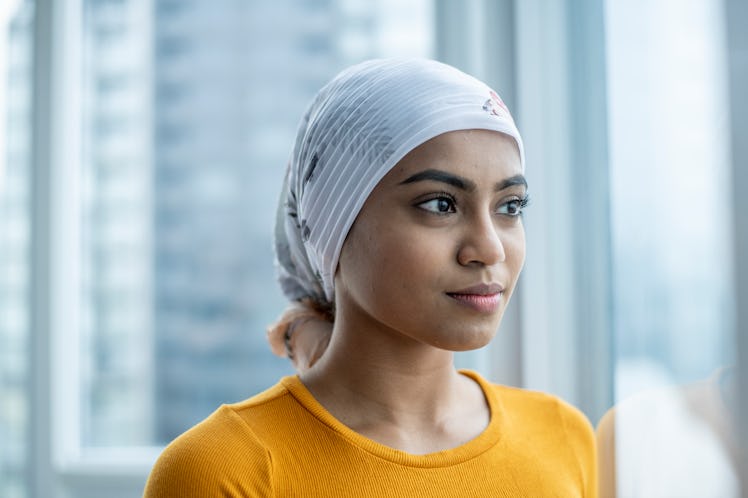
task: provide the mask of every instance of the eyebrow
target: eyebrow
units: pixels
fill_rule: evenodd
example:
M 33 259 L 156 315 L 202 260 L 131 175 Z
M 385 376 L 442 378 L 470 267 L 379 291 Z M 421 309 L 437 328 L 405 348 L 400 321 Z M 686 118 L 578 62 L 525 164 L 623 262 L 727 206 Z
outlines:
M 456 175 L 439 170 L 433 169 L 427 169 L 411 176 L 400 183 L 402 185 L 422 181 L 435 181 L 445 183 L 466 191 L 473 191 L 476 187 L 475 183 L 469 180 Z
M 433 169 L 427 169 L 409 177 L 400 183 L 402 185 L 422 181 L 435 181 L 445 183 L 469 192 L 476 190 L 476 184 L 470 180 L 444 171 Z M 527 183 L 526 179 L 523 175 L 519 174 L 503 180 L 499 182 L 495 185 L 494 190 L 496 192 L 515 186 L 523 186 L 527 189 Z
M 496 184 L 495 189 L 496 192 L 515 186 L 523 186 L 526 190 L 528 186 L 527 180 L 523 175 L 519 174 L 508 178 Z

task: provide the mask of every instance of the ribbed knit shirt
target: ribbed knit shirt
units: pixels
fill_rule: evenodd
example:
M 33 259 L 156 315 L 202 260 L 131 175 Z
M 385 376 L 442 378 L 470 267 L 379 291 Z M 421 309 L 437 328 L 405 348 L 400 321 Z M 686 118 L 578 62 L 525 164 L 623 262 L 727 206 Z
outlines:
M 424 455 L 414 455 L 378 443 L 355 432 L 340 422 L 321 406 L 296 376 L 284 377 L 277 385 L 243 402 L 222 406 L 206 419 L 174 440 L 162 453 L 151 472 L 145 490 L 145 498 L 188 497 L 480 497 L 597 497 L 597 475 L 595 445 L 592 426 L 580 411 L 556 397 L 537 392 L 491 384 L 474 372 L 461 371 L 481 385 L 491 413 L 489 426 L 477 437 L 458 447 Z

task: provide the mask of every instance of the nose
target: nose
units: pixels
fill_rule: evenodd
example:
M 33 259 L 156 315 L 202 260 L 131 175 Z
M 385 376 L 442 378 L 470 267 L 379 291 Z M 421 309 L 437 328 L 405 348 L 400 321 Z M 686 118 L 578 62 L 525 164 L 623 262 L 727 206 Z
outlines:
M 458 264 L 465 266 L 490 266 L 505 261 L 506 255 L 504 245 L 501 239 L 500 231 L 490 213 L 482 216 L 476 216 L 475 220 L 465 225 L 462 240 L 457 255 Z

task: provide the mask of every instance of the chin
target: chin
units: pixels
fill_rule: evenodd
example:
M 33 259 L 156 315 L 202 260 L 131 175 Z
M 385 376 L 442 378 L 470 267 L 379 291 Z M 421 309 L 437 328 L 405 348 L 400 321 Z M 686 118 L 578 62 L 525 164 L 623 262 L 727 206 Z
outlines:
M 460 352 L 476 350 L 487 346 L 491 341 L 495 335 L 495 330 L 488 332 L 463 332 L 457 337 L 451 335 L 443 340 L 441 340 L 434 344 L 437 348 L 455 352 Z

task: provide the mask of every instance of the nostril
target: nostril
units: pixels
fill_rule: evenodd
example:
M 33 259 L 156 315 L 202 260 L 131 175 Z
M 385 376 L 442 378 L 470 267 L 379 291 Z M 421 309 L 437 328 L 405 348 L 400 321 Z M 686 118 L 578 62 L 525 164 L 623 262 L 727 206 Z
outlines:
M 482 227 L 477 229 L 469 230 L 462 242 L 458 251 L 457 258 L 459 263 L 464 266 L 471 265 L 475 265 L 490 266 L 504 261 L 506 257 L 504 245 L 499 234 L 491 223 L 490 230 Z

